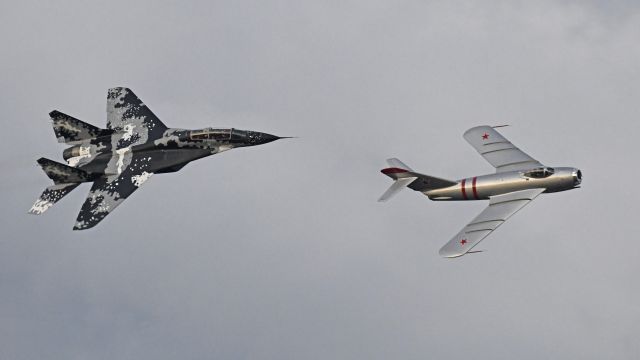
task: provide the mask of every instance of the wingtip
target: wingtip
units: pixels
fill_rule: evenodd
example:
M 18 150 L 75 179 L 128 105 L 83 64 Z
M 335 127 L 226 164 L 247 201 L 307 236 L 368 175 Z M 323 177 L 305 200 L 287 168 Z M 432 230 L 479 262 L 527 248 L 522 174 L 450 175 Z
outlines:
M 455 258 L 463 256 L 466 252 L 452 251 L 449 250 L 444 248 L 441 248 L 439 251 L 439 255 L 445 258 Z
M 86 224 L 78 222 L 74 225 L 73 230 L 76 231 L 77 231 L 89 229 L 95 226 L 95 224 Z

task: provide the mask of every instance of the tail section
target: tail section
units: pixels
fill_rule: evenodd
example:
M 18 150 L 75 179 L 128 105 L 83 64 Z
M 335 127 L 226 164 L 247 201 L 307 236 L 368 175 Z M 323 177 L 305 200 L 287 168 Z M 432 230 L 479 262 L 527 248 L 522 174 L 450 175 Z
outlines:
M 44 158 L 37 159 L 38 163 L 49 178 L 53 180 L 56 185 L 61 184 L 80 183 L 90 181 L 90 177 L 88 173 L 80 169 L 56 162 L 52 160 Z
M 419 178 L 416 177 L 407 177 L 403 178 L 400 178 L 396 180 L 378 200 L 379 202 L 383 202 L 387 201 L 413 182 Z
M 390 166 L 380 171 L 395 180 L 389 189 L 382 195 L 378 201 L 386 201 L 406 187 L 408 187 L 416 191 L 424 191 L 447 187 L 458 184 L 456 182 L 414 172 L 411 168 L 396 158 L 386 160 Z
M 79 185 L 79 183 L 71 183 L 67 184 L 59 184 L 51 186 L 46 188 L 31 208 L 28 213 L 30 214 L 39 215 L 43 213 L 56 203 L 58 201 L 65 196 Z
M 77 144 L 87 140 L 93 139 L 102 136 L 106 136 L 112 134 L 113 130 L 102 129 L 55 110 L 49 114 L 53 122 L 53 128 L 59 143 Z
M 78 186 L 82 182 L 90 181 L 90 175 L 82 170 L 75 168 L 44 158 L 37 159 L 37 161 L 49 178 L 53 180 L 55 184 L 46 188 L 31 208 L 28 213 L 38 215 L 43 213 Z
M 395 180 L 402 177 L 406 177 L 414 171 L 405 164 L 400 161 L 400 160 L 395 158 L 387 159 L 389 167 L 381 170 L 382 173 L 390 177 Z

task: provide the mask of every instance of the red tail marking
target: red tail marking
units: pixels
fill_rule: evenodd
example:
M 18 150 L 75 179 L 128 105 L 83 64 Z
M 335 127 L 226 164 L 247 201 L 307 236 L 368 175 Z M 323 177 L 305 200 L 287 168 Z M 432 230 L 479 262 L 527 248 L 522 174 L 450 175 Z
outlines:
M 476 200 L 480 200 L 479 199 L 476 187 L 476 183 L 477 177 L 473 177 L 472 184 L 472 188 L 474 197 Z
M 384 174 L 389 174 L 404 173 L 408 172 L 407 170 L 399 168 L 386 168 L 381 170 L 381 172 Z
M 462 195 L 464 200 L 468 200 L 468 198 L 466 192 L 465 183 L 466 185 L 466 179 L 463 179 L 461 182 L 461 187 Z

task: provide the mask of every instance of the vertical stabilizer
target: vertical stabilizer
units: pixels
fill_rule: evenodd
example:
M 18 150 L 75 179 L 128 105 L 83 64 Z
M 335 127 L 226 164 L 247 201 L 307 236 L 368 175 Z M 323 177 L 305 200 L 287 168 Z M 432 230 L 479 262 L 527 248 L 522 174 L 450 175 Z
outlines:
M 53 180 L 55 184 L 61 184 L 78 183 L 90 181 L 88 173 L 80 169 L 56 162 L 52 160 L 44 158 L 37 159 L 38 163 L 49 178 Z
M 380 202 L 384 202 L 388 200 L 394 196 L 418 178 L 416 177 L 407 177 L 405 178 L 401 178 L 394 181 L 394 182 L 387 190 L 378 200 Z
M 378 201 L 386 201 L 406 187 L 410 188 L 413 190 L 423 192 L 429 190 L 448 187 L 458 184 L 457 182 L 414 172 L 411 168 L 396 158 L 392 158 L 387 160 L 389 167 L 381 170 L 381 172 L 394 180 L 394 182 L 388 190 L 382 195 Z
M 113 131 L 99 128 L 56 110 L 49 113 L 51 118 L 54 131 L 59 143 L 77 144 L 99 137 L 110 135 Z

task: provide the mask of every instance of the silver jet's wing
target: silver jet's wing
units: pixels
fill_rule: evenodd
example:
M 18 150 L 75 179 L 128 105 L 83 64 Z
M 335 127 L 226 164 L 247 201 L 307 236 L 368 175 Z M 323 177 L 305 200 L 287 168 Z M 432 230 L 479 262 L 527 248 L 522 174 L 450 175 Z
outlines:
M 516 147 L 491 126 L 479 126 L 467 130 L 463 135 L 466 141 L 495 168 L 497 173 L 509 171 L 524 170 L 545 166 Z
M 547 189 L 542 188 L 517 191 L 490 197 L 490 201 L 489 206 L 485 209 L 456 235 L 446 244 L 440 249 L 439 255 L 450 258 L 462 256 L 468 252 L 481 241 L 502 224 L 510 217 Z

